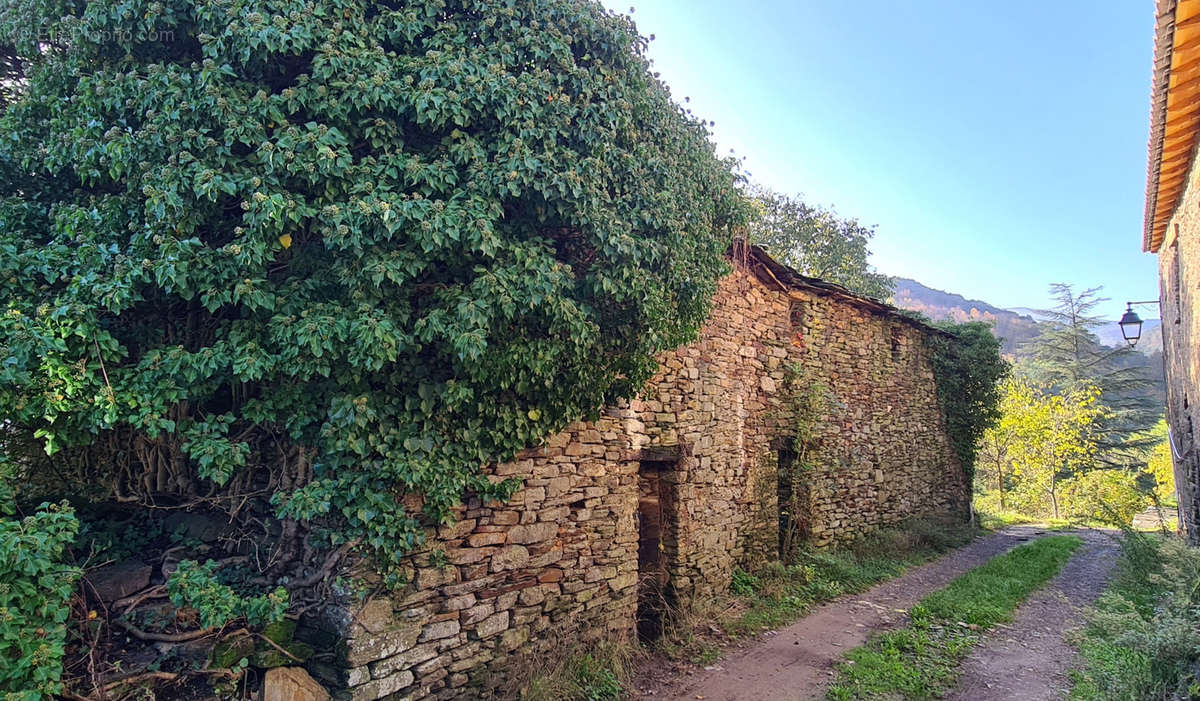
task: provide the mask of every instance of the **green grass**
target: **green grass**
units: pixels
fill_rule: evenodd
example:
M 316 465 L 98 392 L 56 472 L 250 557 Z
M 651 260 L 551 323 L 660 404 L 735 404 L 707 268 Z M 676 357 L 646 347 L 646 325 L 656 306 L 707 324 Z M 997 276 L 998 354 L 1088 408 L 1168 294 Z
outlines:
M 1174 699 L 1200 698 L 1200 550 L 1187 547 L 1179 538 L 1167 535 L 1152 535 L 1126 530 L 1122 542 L 1122 552 L 1112 584 L 1090 612 L 1087 624 L 1075 642 L 1080 650 L 1081 665 L 1073 673 L 1072 699 L 1083 701 Z
M 632 673 L 633 661 L 638 655 L 638 651 L 630 644 L 602 643 L 586 650 L 578 649 L 563 655 L 553 656 L 538 661 L 537 671 L 520 692 L 521 701 L 618 701 L 623 697 Z
M 946 587 L 926 597 L 910 611 L 910 623 L 907 627 L 874 636 L 869 642 L 847 654 L 847 661 L 839 666 L 837 679 L 828 692 L 828 698 L 837 700 L 882 698 L 933 699 L 951 686 L 957 675 L 959 663 L 985 630 L 1010 618 L 1016 607 L 1032 592 L 1054 577 L 1082 542 L 1076 536 L 1047 536 L 1001 555 L 957 578 Z
M 977 507 L 976 516 L 981 529 L 992 531 L 1001 530 L 1007 527 L 1017 525 L 1030 525 L 1052 530 L 1071 530 L 1081 528 L 1113 528 L 1112 523 L 1088 519 L 1073 519 L 1031 516 L 1017 511 L 992 509 L 984 510 Z
M 753 573 L 735 571 L 729 596 L 701 602 L 689 610 L 675 613 L 658 645 L 658 649 L 669 657 L 707 666 L 720 657 L 723 643 L 785 626 L 807 614 L 812 607 L 845 594 L 863 591 L 973 539 L 978 532 L 963 524 L 927 519 L 911 520 L 899 527 L 873 532 L 856 542 L 837 548 L 802 550 L 796 554 L 791 564 L 774 563 Z
M 986 511 L 977 508 L 976 515 L 981 528 L 988 530 L 998 530 L 1010 526 L 1036 523 L 1036 519 L 1015 511 L 1003 511 L 996 509 Z

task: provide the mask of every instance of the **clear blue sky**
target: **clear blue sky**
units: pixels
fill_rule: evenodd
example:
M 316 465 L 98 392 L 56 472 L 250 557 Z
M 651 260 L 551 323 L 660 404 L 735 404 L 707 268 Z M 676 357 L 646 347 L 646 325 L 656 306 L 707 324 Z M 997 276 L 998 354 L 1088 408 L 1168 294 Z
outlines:
M 633 17 L 643 35 L 655 35 L 648 53 L 678 102 L 687 96 L 696 115 L 715 121 L 714 138 L 722 153 L 736 152 L 754 180 L 877 226 L 873 263 L 882 271 L 1006 307 L 1046 307 L 1049 282 L 1105 287 L 1107 316 L 1118 317 L 1124 301 L 1157 298 L 1157 269 L 1153 256 L 1140 252 L 1146 162 L 1153 21 L 1153 0 L 1068 1 L 1018 0 L 996 3 L 971 0 L 749 0 L 632 0 Z M 609 9 L 628 13 L 631 1 L 604 0 Z

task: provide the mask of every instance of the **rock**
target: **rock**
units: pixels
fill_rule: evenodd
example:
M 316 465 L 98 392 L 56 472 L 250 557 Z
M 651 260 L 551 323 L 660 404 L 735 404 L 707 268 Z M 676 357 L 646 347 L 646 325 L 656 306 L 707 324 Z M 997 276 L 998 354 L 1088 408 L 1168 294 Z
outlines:
M 509 623 L 509 611 L 503 611 L 493 615 L 482 621 L 476 626 L 475 635 L 481 639 L 490 637 L 500 633 L 508 629 Z
M 429 624 L 425 626 L 419 638 L 419 642 L 440 639 L 456 635 L 460 629 L 460 623 L 456 620 L 447 620 Z
M 359 612 L 355 619 L 356 623 L 370 633 L 379 634 L 390 628 L 394 623 L 392 607 L 392 602 L 385 598 L 374 598 L 365 604 Z
M 88 574 L 87 579 L 97 595 L 102 601 L 109 603 L 128 596 L 149 586 L 152 568 L 141 560 L 135 558 L 102 567 Z
M 262 701 L 329 701 L 330 694 L 301 667 L 277 667 L 267 671 L 264 679 Z
M 491 572 L 499 572 L 524 567 L 529 561 L 529 553 L 528 549 L 520 545 L 512 545 L 504 548 L 494 555 L 491 562 Z
M 539 522 L 541 523 L 517 526 L 510 530 L 508 538 L 510 542 L 518 544 L 529 544 L 547 540 L 555 536 L 558 531 L 558 524 L 553 522 Z

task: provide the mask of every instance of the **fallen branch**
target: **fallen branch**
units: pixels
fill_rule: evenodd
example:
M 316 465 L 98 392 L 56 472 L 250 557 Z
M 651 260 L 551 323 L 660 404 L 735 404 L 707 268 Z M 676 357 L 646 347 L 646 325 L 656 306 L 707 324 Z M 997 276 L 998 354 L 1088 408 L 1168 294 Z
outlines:
M 131 635 L 140 640 L 154 642 L 169 642 L 174 643 L 185 642 L 201 638 L 216 633 L 218 629 L 212 628 L 204 629 L 182 633 L 173 634 L 157 633 L 144 631 L 123 620 L 118 619 L 114 622 Z
M 131 595 L 118 600 L 113 603 L 113 608 L 125 608 L 125 613 L 127 614 L 138 605 L 147 599 L 160 598 L 165 598 L 167 595 L 166 590 L 164 585 L 154 585 L 140 591 Z
M 294 580 L 289 583 L 289 588 L 297 588 L 310 586 L 319 582 L 326 578 L 333 570 L 336 566 L 339 560 L 351 549 L 359 543 L 361 539 L 355 539 L 340 546 L 336 549 L 327 557 L 322 566 L 307 577 L 299 578 Z

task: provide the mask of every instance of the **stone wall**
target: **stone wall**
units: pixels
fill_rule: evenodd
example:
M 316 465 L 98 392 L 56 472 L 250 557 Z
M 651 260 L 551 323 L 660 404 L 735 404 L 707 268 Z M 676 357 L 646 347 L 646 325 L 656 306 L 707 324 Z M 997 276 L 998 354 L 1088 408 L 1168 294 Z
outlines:
M 1180 523 L 1192 545 L 1200 545 L 1200 460 L 1196 452 L 1195 425 L 1200 419 L 1196 405 L 1200 397 L 1200 315 L 1196 313 L 1197 291 L 1200 287 L 1200 170 L 1193 164 L 1182 201 L 1167 227 L 1165 239 L 1159 251 L 1161 316 L 1167 381 L 1167 418 L 1175 451 L 1174 467 L 1179 506 Z
M 926 339 L 933 330 L 831 288 L 780 280 L 762 265 L 760 252 L 722 281 L 711 318 L 695 343 L 662 356 L 660 373 L 637 399 L 608 409 L 598 422 L 575 424 L 512 463 L 494 467 L 496 478 L 521 477 L 525 486 L 509 503 L 466 504 L 457 523 L 431 533 L 429 547 L 413 556 L 408 590 L 355 607 L 331 607 L 305 631 L 319 645 L 338 639 L 338 663 L 313 669 L 340 689 L 342 698 L 475 698 L 486 690 L 513 685 L 540 655 L 554 655 L 575 644 L 603 638 L 629 639 L 637 629 L 639 613 L 639 558 L 658 557 L 662 570 L 642 583 L 642 619 L 655 605 L 646 594 L 653 578 L 656 596 L 674 605 L 727 590 L 735 567 L 751 567 L 778 556 L 777 462 L 788 444 L 786 384 L 793 365 L 829 391 L 828 409 L 817 426 L 818 460 L 805 485 L 808 531 L 817 545 L 841 541 L 919 513 L 968 513 L 969 488 L 943 428 Z

